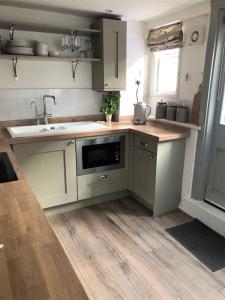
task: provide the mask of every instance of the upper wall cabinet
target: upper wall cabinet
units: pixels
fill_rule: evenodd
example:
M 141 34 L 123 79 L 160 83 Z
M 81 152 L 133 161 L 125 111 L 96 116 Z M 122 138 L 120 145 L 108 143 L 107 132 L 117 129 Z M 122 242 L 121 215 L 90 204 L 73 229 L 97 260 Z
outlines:
M 97 21 L 93 24 L 92 28 L 100 30 L 100 35 L 95 36 L 94 51 L 94 55 L 103 59 L 92 66 L 92 85 L 94 90 L 101 91 L 117 91 L 126 89 L 126 44 L 127 26 L 126 22 L 117 20 L 107 19 L 102 19 Z

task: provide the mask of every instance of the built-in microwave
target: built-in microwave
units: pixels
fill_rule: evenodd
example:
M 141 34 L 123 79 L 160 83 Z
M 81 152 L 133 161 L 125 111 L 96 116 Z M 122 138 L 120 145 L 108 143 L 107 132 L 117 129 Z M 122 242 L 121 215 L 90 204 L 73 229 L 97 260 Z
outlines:
M 121 135 L 114 136 L 110 136 L 97 138 L 93 138 L 77 139 L 76 142 L 77 164 L 77 175 L 81 175 L 93 173 L 103 172 L 107 170 L 111 170 L 115 169 L 124 168 L 125 164 L 125 136 Z

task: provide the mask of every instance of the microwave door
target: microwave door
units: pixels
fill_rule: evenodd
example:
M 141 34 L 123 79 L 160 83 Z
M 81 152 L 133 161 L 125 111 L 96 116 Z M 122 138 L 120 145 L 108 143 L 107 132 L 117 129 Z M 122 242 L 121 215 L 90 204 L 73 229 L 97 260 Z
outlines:
M 123 168 L 125 163 L 125 136 L 112 136 L 112 137 L 89 139 L 77 140 L 76 144 L 77 156 L 77 174 L 82 175 L 92 173 L 102 172 L 107 170 L 111 170 L 121 168 Z

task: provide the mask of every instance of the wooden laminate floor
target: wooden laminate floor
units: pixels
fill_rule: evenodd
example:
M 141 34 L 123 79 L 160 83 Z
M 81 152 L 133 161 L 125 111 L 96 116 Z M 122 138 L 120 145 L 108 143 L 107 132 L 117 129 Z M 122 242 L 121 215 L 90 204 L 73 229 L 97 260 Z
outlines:
M 130 198 L 126 198 L 97 205 L 62 214 L 49 217 L 50 222 L 63 246 L 89 298 L 102 300 L 115 299 L 163 299 L 167 300 L 172 299 L 225 299 L 225 269 L 213 273 L 208 269 L 164 231 L 165 228 L 186 222 L 191 219 L 180 211 L 164 216 L 153 219 L 149 210 Z

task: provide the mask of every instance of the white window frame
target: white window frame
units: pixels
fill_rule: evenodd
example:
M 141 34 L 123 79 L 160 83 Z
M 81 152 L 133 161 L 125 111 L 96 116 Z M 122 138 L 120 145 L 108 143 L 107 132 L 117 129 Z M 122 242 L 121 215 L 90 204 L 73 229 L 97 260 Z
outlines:
M 169 91 L 165 93 L 157 92 L 157 87 L 158 79 L 157 81 L 159 62 L 160 57 L 160 52 L 168 51 L 169 50 L 164 50 L 156 52 L 152 52 L 153 56 L 153 60 L 150 66 L 153 70 L 152 75 L 153 76 L 151 86 L 152 84 L 152 96 L 156 97 L 171 98 L 176 99 L 178 98 L 178 94 L 180 73 L 180 68 L 181 54 L 181 50 L 180 48 L 176 48 L 177 51 L 178 49 L 178 67 L 177 74 L 176 91 L 174 92 L 169 92 Z

